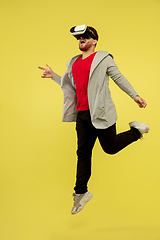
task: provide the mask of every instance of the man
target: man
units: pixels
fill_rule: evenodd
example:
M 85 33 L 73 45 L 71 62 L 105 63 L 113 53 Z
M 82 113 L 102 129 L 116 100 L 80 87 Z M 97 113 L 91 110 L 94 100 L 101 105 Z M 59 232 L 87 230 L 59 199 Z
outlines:
M 130 130 L 116 135 L 116 126 L 117 116 L 115 106 L 112 100 L 108 86 L 109 76 L 113 79 L 113 81 L 137 103 L 140 108 L 145 108 L 147 104 L 144 99 L 139 96 L 131 85 L 119 71 L 113 59 L 113 56 L 107 52 L 103 51 L 99 51 L 95 52 L 95 48 L 98 40 L 98 35 L 95 29 L 86 25 L 75 26 L 70 30 L 71 34 L 79 40 L 79 48 L 83 54 L 73 57 L 69 62 L 65 73 L 62 78 L 58 75 L 46 64 L 47 68 L 38 67 L 43 70 L 42 78 L 51 78 L 60 85 L 63 91 L 64 95 L 63 121 L 68 122 L 72 122 L 76 121 L 76 127 L 78 142 L 77 157 L 78 155 L 76 182 L 73 195 L 74 197 L 74 204 L 71 213 L 75 214 L 81 211 L 86 203 L 92 198 L 92 193 L 88 192 L 87 188 L 87 184 L 91 174 L 91 162 L 92 150 L 97 136 L 104 151 L 109 154 L 115 154 L 125 147 L 138 139 L 142 138 L 143 134 L 149 132 L 149 126 L 145 124 L 137 122 L 129 122 Z

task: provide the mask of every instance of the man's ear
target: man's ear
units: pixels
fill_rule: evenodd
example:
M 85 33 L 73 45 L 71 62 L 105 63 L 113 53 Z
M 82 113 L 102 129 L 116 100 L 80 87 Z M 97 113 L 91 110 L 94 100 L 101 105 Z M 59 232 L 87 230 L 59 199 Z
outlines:
M 93 43 L 96 47 L 97 42 L 97 41 L 98 40 L 94 39 Z

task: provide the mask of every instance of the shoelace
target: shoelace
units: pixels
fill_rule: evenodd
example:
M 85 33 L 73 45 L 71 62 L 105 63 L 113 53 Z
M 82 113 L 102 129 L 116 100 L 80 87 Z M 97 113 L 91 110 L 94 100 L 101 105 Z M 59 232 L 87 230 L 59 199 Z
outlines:
M 79 198 L 82 196 L 77 196 L 76 193 L 73 193 L 74 201 L 74 207 L 76 205 L 79 200 Z

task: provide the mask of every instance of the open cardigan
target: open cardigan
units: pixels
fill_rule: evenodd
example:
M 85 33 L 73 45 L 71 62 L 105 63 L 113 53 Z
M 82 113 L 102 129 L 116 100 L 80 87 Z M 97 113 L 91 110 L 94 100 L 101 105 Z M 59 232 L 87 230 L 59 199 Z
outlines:
M 138 95 L 132 86 L 128 81 L 121 73 L 115 63 L 112 55 L 105 51 L 97 51 L 92 63 L 89 76 L 88 89 L 87 88 L 88 93 L 89 111 L 90 109 L 91 121 L 95 128 L 99 129 L 103 129 L 107 128 L 112 125 L 117 121 L 117 115 L 115 106 L 113 101 L 111 95 L 109 88 L 109 75 L 117 85 L 133 99 Z M 82 55 L 77 55 L 70 60 L 67 64 L 67 69 L 62 78 L 56 74 L 53 80 L 59 84 L 64 93 L 63 116 L 62 121 L 67 122 L 72 122 L 76 121 L 77 114 L 76 105 L 77 105 L 76 88 L 74 80 L 72 73 L 72 67 L 77 58 Z

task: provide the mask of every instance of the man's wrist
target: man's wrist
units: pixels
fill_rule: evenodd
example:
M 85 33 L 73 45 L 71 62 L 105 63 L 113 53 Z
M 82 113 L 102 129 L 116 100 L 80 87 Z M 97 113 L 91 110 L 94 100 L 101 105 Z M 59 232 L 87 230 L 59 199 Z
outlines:
M 141 97 L 138 95 L 136 95 L 134 99 L 135 101 L 137 97 Z
M 52 79 L 54 79 L 55 75 L 54 71 L 51 78 Z

